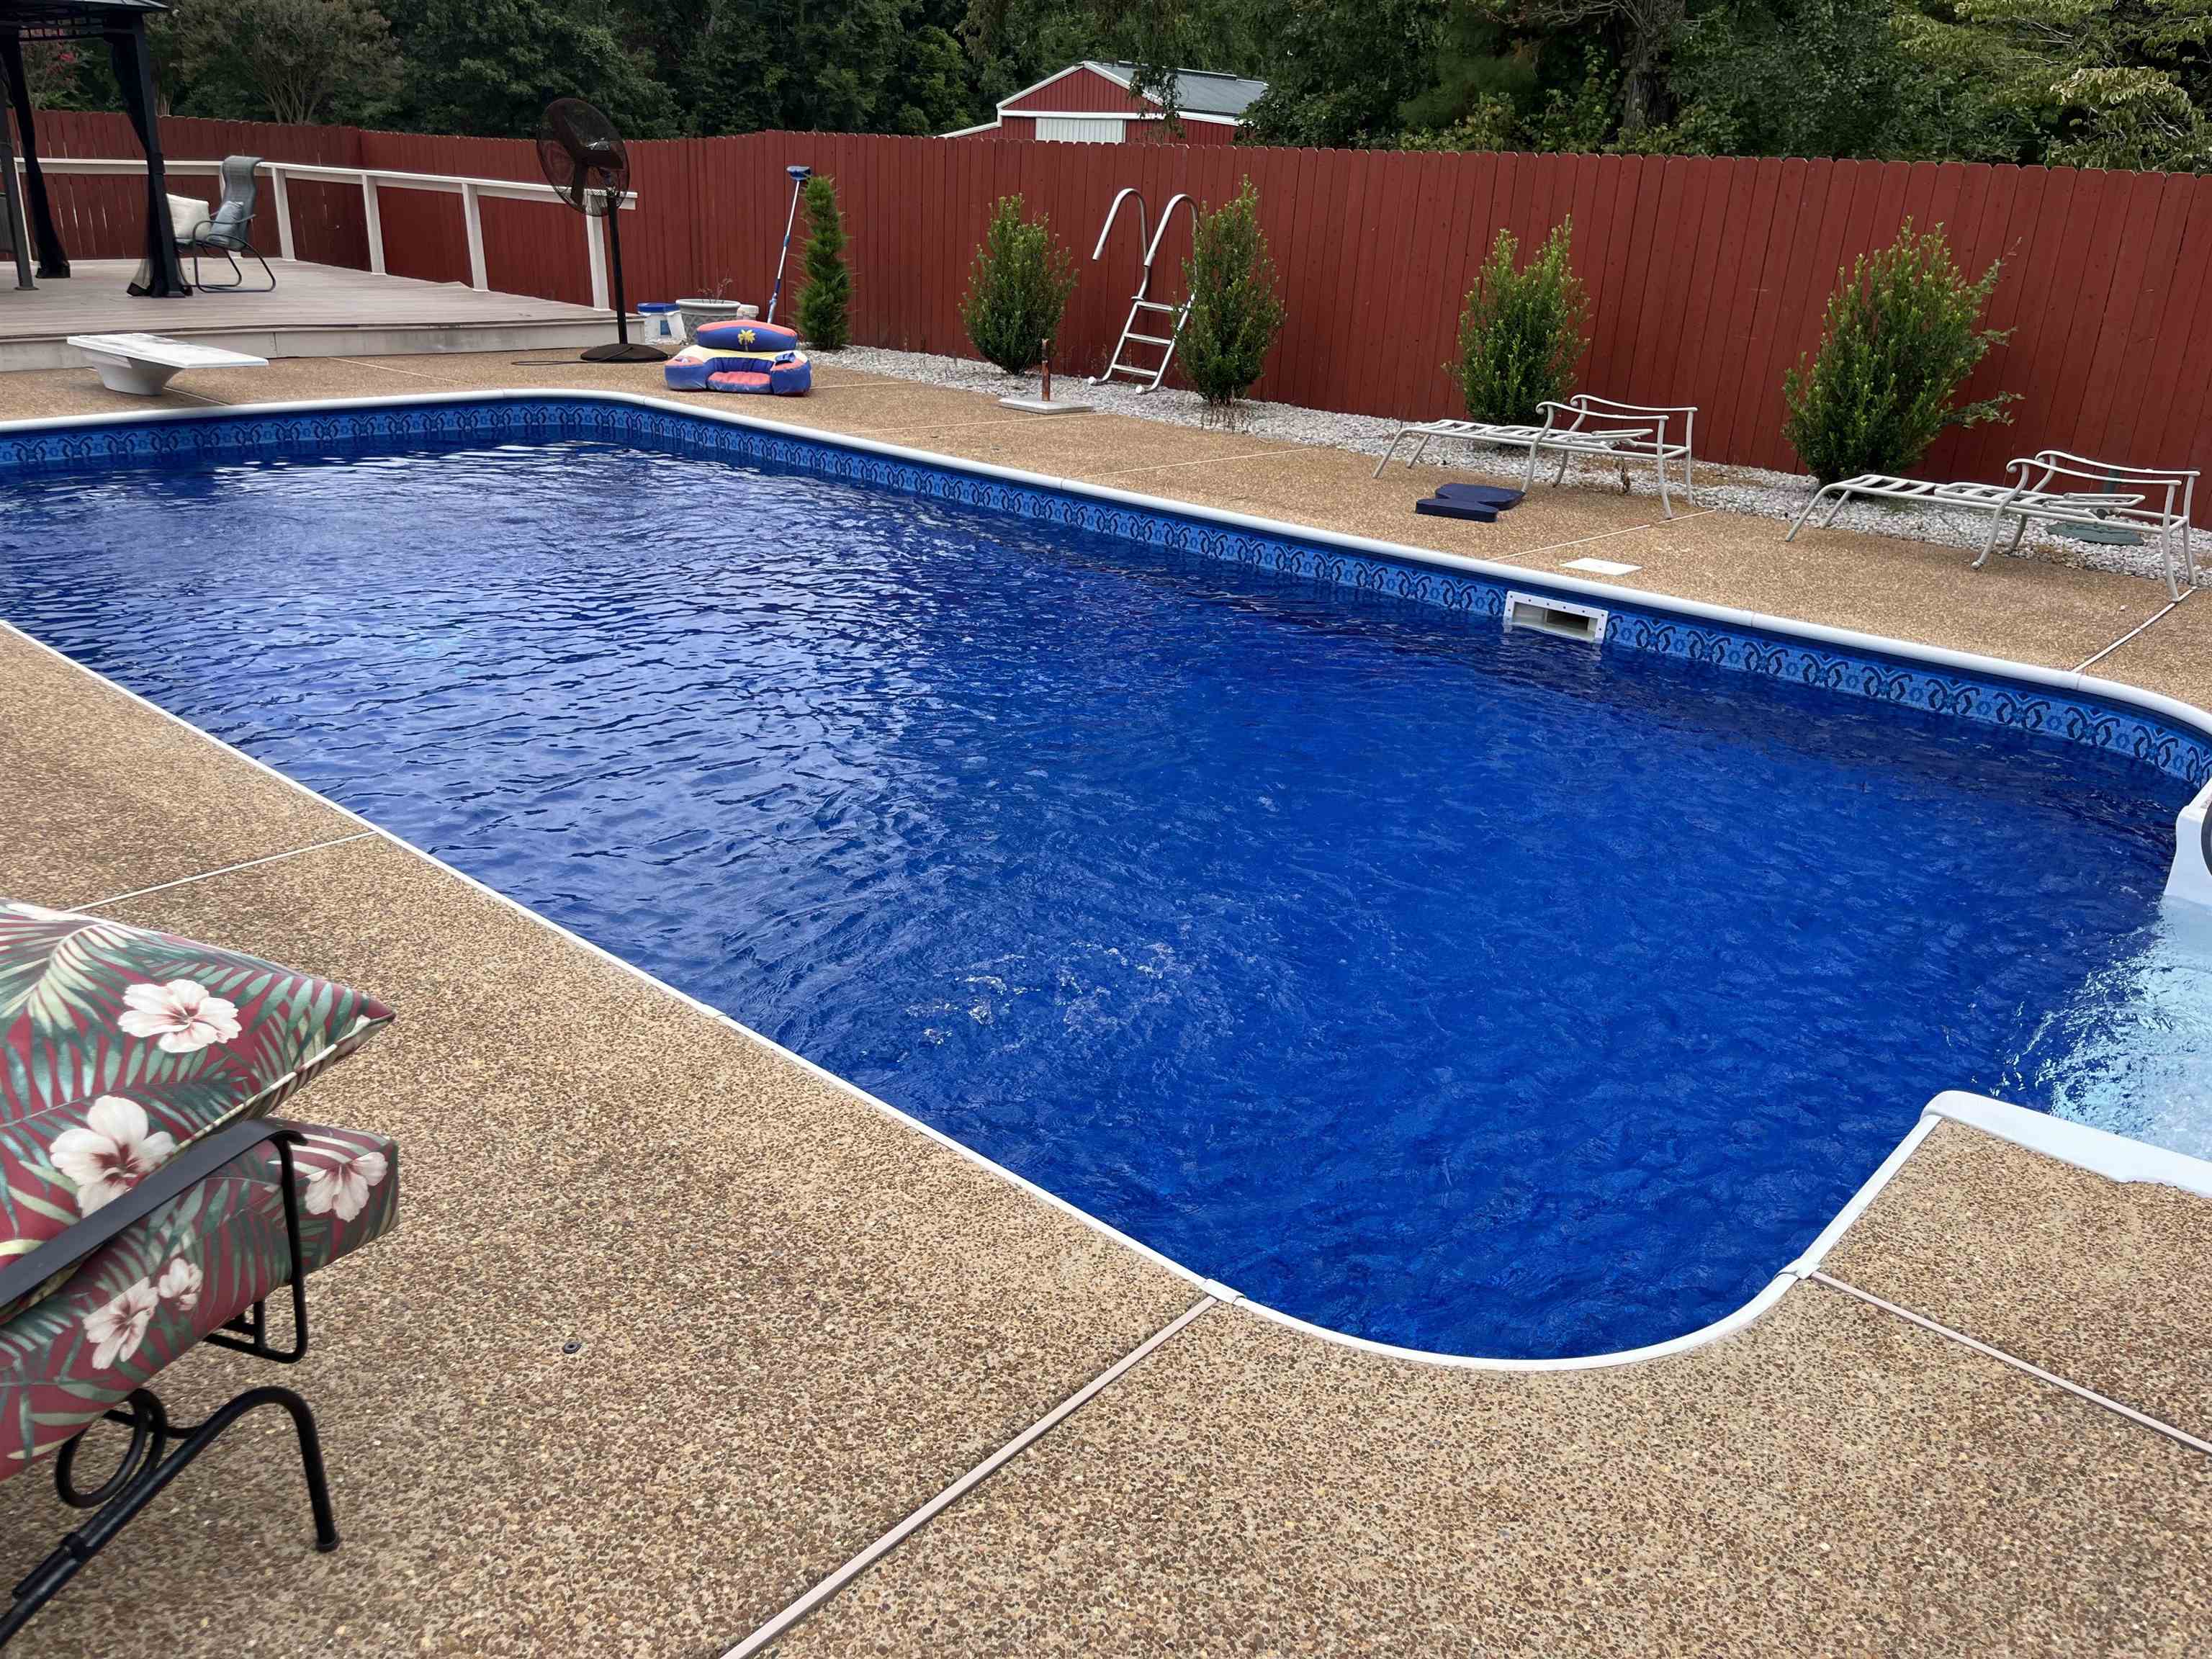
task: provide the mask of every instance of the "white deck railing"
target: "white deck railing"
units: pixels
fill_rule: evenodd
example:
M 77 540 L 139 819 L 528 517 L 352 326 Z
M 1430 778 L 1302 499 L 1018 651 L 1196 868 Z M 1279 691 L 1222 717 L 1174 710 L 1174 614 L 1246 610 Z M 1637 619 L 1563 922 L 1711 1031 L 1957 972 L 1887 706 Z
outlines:
M 293 179 L 352 185 L 362 191 L 371 272 L 386 275 L 386 258 L 379 200 L 381 189 L 419 190 L 461 197 L 472 289 L 489 292 L 481 211 L 484 199 L 530 201 L 566 204 L 561 196 L 548 184 L 277 161 L 262 160 L 258 171 L 268 178 L 282 259 L 295 258 L 288 184 Z M 141 158 L 40 157 L 45 173 L 119 176 L 144 173 L 147 163 Z M 595 308 L 611 308 L 605 233 L 600 218 L 584 216 L 584 238 Z M 167 159 L 164 164 L 167 173 L 182 175 L 218 174 L 220 161 Z M 621 203 L 624 210 L 635 210 L 637 198 L 633 192 Z

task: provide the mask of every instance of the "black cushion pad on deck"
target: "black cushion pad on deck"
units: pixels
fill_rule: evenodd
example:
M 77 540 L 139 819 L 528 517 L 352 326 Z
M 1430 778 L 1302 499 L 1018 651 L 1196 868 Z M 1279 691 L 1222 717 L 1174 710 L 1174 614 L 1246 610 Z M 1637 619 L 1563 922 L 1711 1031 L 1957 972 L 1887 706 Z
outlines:
M 1485 523 L 1494 523 L 1500 510 L 1498 507 L 1444 496 L 1441 494 L 1417 501 L 1414 506 L 1415 514 Z
M 1439 486 L 1434 495 L 1445 500 L 1485 506 L 1500 509 L 1510 508 L 1523 500 L 1523 492 L 1513 489 L 1455 483 L 1447 483 Z

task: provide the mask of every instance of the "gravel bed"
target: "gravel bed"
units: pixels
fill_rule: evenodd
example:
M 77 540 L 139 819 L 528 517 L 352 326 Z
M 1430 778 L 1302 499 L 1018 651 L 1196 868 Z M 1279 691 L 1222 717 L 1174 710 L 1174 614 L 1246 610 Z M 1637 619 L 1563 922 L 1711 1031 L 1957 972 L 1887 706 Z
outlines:
M 1337 448 L 1380 458 L 1401 424 L 1385 418 L 1319 410 L 1255 400 L 1239 406 L 1233 429 L 1257 437 Z M 1694 505 L 1789 522 L 1802 510 L 1814 486 L 1810 476 L 1699 462 L 1696 467 Z M 836 363 L 864 373 L 1000 396 L 1035 391 L 1034 379 L 1008 375 L 990 364 L 962 358 L 854 346 L 836 355 Z M 1836 520 L 1837 527 L 1979 551 L 1987 536 L 1988 520 L 1978 514 L 1861 501 L 1851 504 Z M 1176 425 L 1223 428 L 1194 393 L 1170 386 L 1146 395 L 1127 382 L 1091 386 L 1077 377 L 1060 377 L 1057 395 L 1091 404 L 1103 411 Z M 2160 562 L 2155 549 L 2089 544 L 2032 528 L 2019 554 L 2081 568 L 2160 579 Z M 1517 482 L 1525 473 L 1525 454 L 1433 443 L 1422 465 L 1470 471 Z M 1656 496 L 1648 468 L 1620 470 L 1577 461 L 1568 467 L 1567 480 L 1579 487 Z M 2198 586 L 2212 586 L 2212 562 L 2200 554 Z M 1557 461 L 1539 472 L 1547 479 Z

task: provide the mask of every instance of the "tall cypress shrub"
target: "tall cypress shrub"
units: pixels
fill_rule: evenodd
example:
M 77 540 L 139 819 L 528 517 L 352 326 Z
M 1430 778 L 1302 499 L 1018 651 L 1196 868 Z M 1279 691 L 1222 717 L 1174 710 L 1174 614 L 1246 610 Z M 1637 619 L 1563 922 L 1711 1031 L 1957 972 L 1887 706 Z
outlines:
M 1259 376 L 1285 317 L 1274 264 L 1259 222 L 1259 195 L 1249 177 L 1243 181 L 1237 196 L 1218 209 L 1197 214 L 1194 228 L 1192 257 L 1184 268 L 1191 304 L 1178 347 L 1183 372 L 1204 400 L 1224 416 Z
M 1565 399 L 1574 386 L 1574 368 L 1587 343 L 1588 305 L 1583 289 L 1571 266 L 1571 220 L 1563 218 L 1525 268 L 1516 268 L 1517 240 L 1502 228 L 1463 306 L 1455 362 L 1446 365 L 1459 382 L 1468 418 L 1494 423 L 1528 424 L 1542 421 L 1541 403 Z
M 1784 434 L 1802 461 L 1822 485 L 1866 473 L 1900 474 L 1917 463 L 1946 427 L 2008 421 L 2006 407 L 2015 394 L 2002 393 L 1963 406 L 1955 401 L 1959 389 L 1985 354 L 2009 331 L 1981 328 L 1981 320 L 2002 270 L 1995 261 L 1978 281 L 1970 282 L 1955 264 L 1941 228 L 1917 237 L 1908 219 L 1893 245 L 1860 258 L 1831 296 L 1818 353 L 1786 371 Z
M 800 334 L 809 346 L 821 352 L 836 352 L 849 343 L 850 277 L 842 256 L 847 237 L 831 178 L 817 174 L 806 180 L 803 198 L 810 234 L 803 260 L 808 283 L 799 301 L 798 319 Z
M 976 249 L 961 314 L 965 330 L 979 355 L 1012 374 L 1024 374 L 1041 362 L 1042 344 L 1055 336 L 1076 280 L 1073 255 L 1053 238 L 1047 216 L 1027 220 L 1023 197 L 1016 193 L 999 199 L 984 239 Z

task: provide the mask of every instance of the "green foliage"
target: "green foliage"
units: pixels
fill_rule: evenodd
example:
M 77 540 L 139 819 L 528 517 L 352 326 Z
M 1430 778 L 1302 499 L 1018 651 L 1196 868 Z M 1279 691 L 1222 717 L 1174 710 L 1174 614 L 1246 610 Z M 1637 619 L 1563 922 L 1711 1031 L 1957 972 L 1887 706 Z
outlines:
M 681 130 L 669 88 L 653 77 L 649 63 L 617 37 L 604 8 L 571 0 L 387 0 L 386 12 L 404 49 L 403 98 L 410 123 L 423 131 L 522 137 L 534 133 L 545 106 L 559 96 L 581 96 L 601 106 L 628 138 L 669 136 Z
M 386 19 L 371 0 L 185 0 L 149 27 L 161 66 L 161 82 L 172 112 L 299 124 L 372 122 L 389 116 L 400 83 L 399 68 Z
M 1271 82 L 1240 136 L 1247 142 L 1328 146 L 1857 156 L 2212 171 L 2212 0 L 177 0 L 149 25 L 166 101 L 177 114 L 388 125 L 423 131 L 526 137 L 553 96 L 591 98 L 632 138 L 787 129 L 933 134 L 988 118 L 994 100 L 1083 58 L 1126 61 L 1134 84 L 1174 103 L 1178 65 L 1259 76 Z M 30 43 L 26 63 L 40 108 L 117 108 L 106 52 L 94 42 Z
M 1456 360 L 1447 367 L 1459 381 L 1469 419 L 1504 423 L 1527 423 L 1541 420 L 1540 403 L 1564 398 L 1574 386 L 1574 367 L 1587 344 L 1588 307 L 1584 291 L 1571 266 L 1571 220 L 1561 220 L 1526 267 L 1516 270 L 1517 240 L 1501 228 L 1462 311 Z
M 1944 428 L 2006 420 L 2007 393 L 1962 406 L 1955 401 L 1960 388 L 1988 350 L 2006 335 L 1980 326 L 2002 268 L 1995 262 L 1978 282 L 1969 282 L 1953 260 L 1941 228 L 1917 237 L 1908 220 L 1892 246 L 1860 258 L 1829 300 L 1821 344 L 1811 362 L 1802 360 L 1785 375 L 1785 435 L 1804 465 L 1822 484 L 1867 472 L 1904 473 L 1918 461 Z
M 2051 151 L 2054 162 L 2081 167 L 2202 171 L 2212 163 L 2212 128 L 2175 75 L 2145 67 L 2090 67 L 2078 70 L 2051 88 L 2068 121 L 2066 135 Z
M 1503 98 L 1486 95 L 1471 109 L 1444 128 L 1410 129 L 1401 133 L 1397 147 L 1407 151 L 1455 152 L 1503 152 L 1513 148 L 1520 122 L 1512 103 Z
M 1073 255 L 1053 238 L 1046 216 L 1031 222 L 1024 216 L 1023 197 L 1017 194 L 1001 198 L 974 259 L 961 315 L 969 337 L 981 356 L 1012 374 L 1025 373 L 1042 361 L 1042 346 L 1054 337 L 1076 280 Z
M 878 109 L 880 129 L 911 136 L 929 136 L 974 124 L 978 118 L 972 66 L 955 35 L 945 27 L 929 23 L 906 34 L 898 63 Z
M 1207 404 L 1226 411 L 1259 377 L 1285 317 L 1275 270 L 1259 220 L 1260 196 L 1248 177 L 1236 197 L 1220 208 L 1198 213 L 1194 222 L 1192 257 L 1184 268 L 1192 303 L 1178 346 L 1184 375 Z
M 1446 9 L 1444 0 L 1370 0 L 1355 6 L 1347 0 L 1289 0 L 1276 11 L 1268 91 L 1248 111 L 1241 139 L 1255 143 L 1328 147 L 1394 146 L 1401 128 L 1401 107 L 1431 87 L 1434 73 L 1433 50 Z
M 1914 76 L 1893 24 L 1893 0 L 1726 0 L 1692 19 L 1677 41 L 1673 76 L 1684 125 L 1693 122 L 1711 153 L 1814 156 L 1873 155 L 1911 118 L 1907 106 Z
M 817 174 L 805 182 L 803 199 L 810 233 L 802 259 L 807 282 L 798 304 L 799 332 L 810 346 L 821 352 L 836 352 L 849 343 L 850 276 L 842 255 L 847 238 L 832 179 Z

